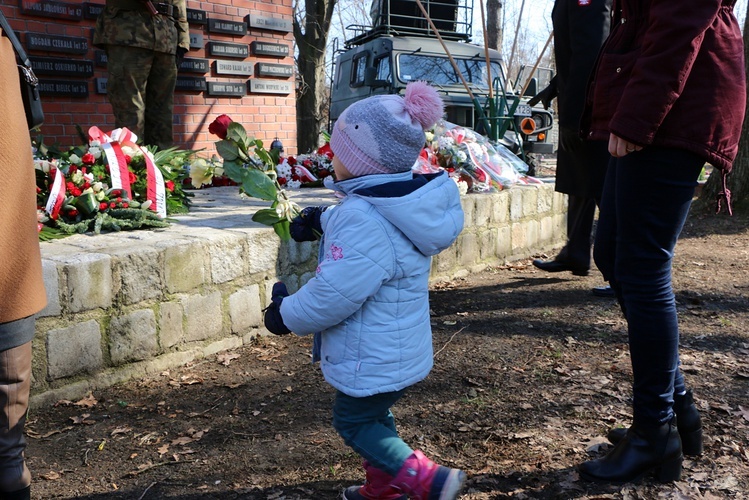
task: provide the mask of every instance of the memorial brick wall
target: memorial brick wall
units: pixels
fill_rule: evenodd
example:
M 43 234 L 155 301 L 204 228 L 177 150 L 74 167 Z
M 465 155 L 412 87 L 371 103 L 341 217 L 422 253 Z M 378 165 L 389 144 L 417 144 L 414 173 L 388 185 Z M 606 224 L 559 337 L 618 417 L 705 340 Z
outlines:
M 244 125 L 249 134 L 269 144 L 276 137 L 282 141 L 287 152 L 296 154 L 295 69 L 293 55 L 292 16 L 292 0 L 213 0 L 205 1 L 187 0 L 191 47 L 180 67 L 175 98 L 174 117 L 175 145 L 187 149 L 206 149 L 207 154 L 213 154 L 216 137 L 209 134 L 208 125 L 221 113 Z M 114 118 L 106 97 L 106 53 L 92 45 L 95 20 L 104 5 L 104 1 L 11 0 L 1 3 L 0 7 L 25 48 L 40 82 L 45 119 L 40 132 L 46 144 L 57 143 L 65 147 L 81 143 L 76 125 L 86 131 L 94 124 L 106 132 L 114 128 Z

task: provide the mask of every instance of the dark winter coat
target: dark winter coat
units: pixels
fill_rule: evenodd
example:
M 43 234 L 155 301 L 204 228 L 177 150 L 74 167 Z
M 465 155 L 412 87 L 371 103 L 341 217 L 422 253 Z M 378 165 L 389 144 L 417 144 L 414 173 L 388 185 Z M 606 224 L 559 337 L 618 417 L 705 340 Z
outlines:
M 580 120 L 584 109 L 587 85 L 599 51 L 609 33 L 612 0 L 556 0 L 552 13 L 555 52 L 558 119 L 561 134 L 567 133 L 571 140 L 561 140 L 557 156 L 556 191 L 587 198 L 600 198 L 607 163 L 609 157 L 606 144 L 579 141 Z
M 591 138 L 606 140 L 611 133 L 640 146 L 655 145 L 678 148 L 695 152 L 717 167 L 729 170 L 737 152 L 746 103 L 745 75 L 742 37 L 733 10 L 735 0 L 693 0 L 687 3 L 671 0 L 615 0 L 611 33 L 600 55 L 588 95 L 582 131 Z

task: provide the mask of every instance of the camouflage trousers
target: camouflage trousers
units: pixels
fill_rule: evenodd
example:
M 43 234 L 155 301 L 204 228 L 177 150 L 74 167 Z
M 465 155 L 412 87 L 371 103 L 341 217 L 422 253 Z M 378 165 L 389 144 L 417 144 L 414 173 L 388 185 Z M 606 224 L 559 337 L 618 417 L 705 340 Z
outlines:
M 113 109 L 116 127 L 126 127 L 138 136 L 147 145 L 156 145 L 161 149 L 167 149 L 173 145 L 173 97 L 177 74 L 174 54 L 163 53 L 136 47 L 109 45 L 107 49 L 107 63 L 108 69 L 107 92 L 108 99 Z

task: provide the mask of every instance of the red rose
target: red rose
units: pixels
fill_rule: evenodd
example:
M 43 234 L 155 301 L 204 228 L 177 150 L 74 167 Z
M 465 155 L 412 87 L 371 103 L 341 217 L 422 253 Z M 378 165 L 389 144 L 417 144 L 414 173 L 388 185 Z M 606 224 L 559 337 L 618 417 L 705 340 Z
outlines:
M 108 204 L 105 202 L 101 202 L 99 207 L 100 211 L 104 211 L 108 208 Z
M 320 179 L 324 178 L 330 175 L 330 173 L 328 170 L 322 169 L 317 174 Z
M 288 183 L 287 182 L 286 178 L 282 177 L 278 177 L 278 179 L 277 179 L 280 186 L 284 186 Z
M 113 209 L 116 208 L 116 204 L 114 202 L 110 202 L 109 207 L 109 208 Z
M 173 192 L 175 187 L 175 183 L 172 181 L 170 180 L 165 183 L 166 190 L 167 189 L 171 192 Z
M 126 164 L 130 164 L 132 160 L 132 157 L 128 155 L 124 155 L 125 160 Z
M 132 172 L 128 172 L 129 174 L 129 178 L 130 184 L 135 184 L 133 183 L 137 182 L 137 176 Z
M 215 119 L 209 126 L 209 132 L 221 138 L 222 139 L 226 139 L 227 131 L 229 124 L 234 121 L 226 114 L 222 114 Z
M 89 153 L 87 153 L 83 155 L 82 159 L 82 163 L 88 165 L 92 165 L 94 164 L 96 160 L 93 154 Z
M 121 191 L 119 190 L 112 190 L 109 194 L 110 196 L 115 197 L 121 196 Z
M 130 205 L 126 202 L 124 203 L 122 203 L 121 206 L 123 208 L 128 208 L 129 206 Z
M 295 157 L 291 156 L 290 155 L 287 159 L 287 163 L 291 166 L 292 166 L 296 165 L 297 161 Z

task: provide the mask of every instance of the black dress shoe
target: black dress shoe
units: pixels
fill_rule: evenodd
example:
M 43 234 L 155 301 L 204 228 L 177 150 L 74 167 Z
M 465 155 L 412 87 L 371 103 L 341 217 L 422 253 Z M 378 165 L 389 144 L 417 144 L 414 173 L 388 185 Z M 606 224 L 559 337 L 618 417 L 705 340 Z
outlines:
M 544 261 L 536 258 L 532 263 L 534 266 L 542 270 L 553 273 L 566 271 L 570 271 L 573 275 L 580 276 L 587 276 L 589 272 L 589 268 L 587 267 L 575 266 L 562 261 L 554 260 Z
M 594 296 L 608 298 L 613 298 L 616 296 L 614 291 L 611 286 L 604 286 L 594 287 L 591 291 Z

